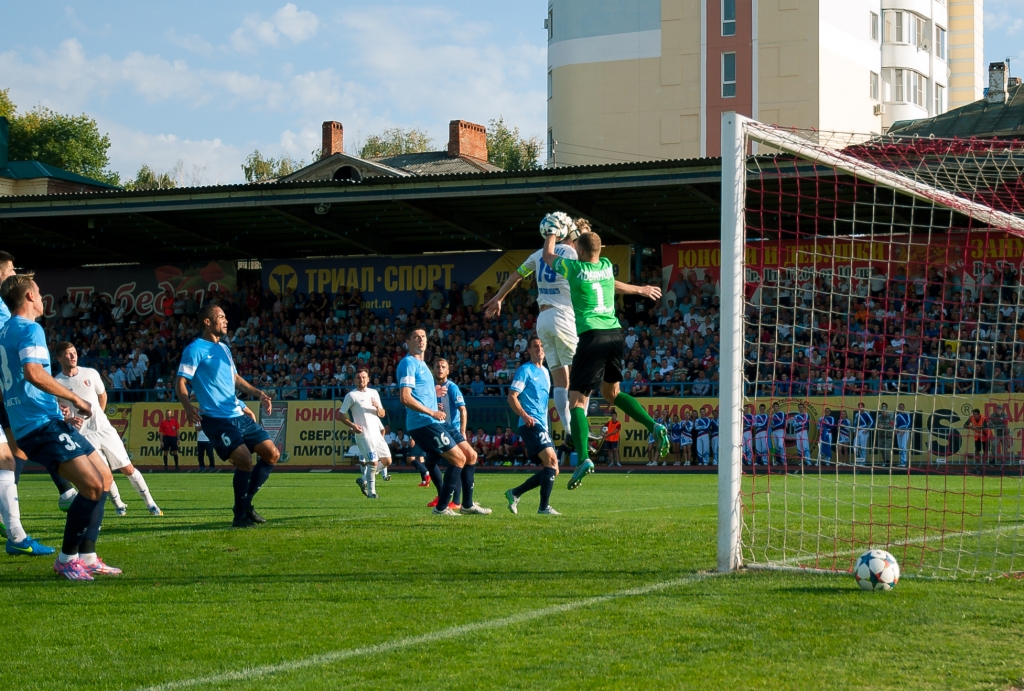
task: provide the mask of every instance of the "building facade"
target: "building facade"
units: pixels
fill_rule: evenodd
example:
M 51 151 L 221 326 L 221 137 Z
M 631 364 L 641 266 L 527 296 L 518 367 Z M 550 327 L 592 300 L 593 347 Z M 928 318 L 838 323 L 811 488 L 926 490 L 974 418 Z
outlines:
M 849 132 L 882 133 L 895 121 L 930 117 L 981 98 L 986 80 L 982 62 L 982 0 L 550 0 L 548 12 L 548 162 L 556 165 L 719 155 L 721 113 L 733 110 L 762 121 L 787 126 Z

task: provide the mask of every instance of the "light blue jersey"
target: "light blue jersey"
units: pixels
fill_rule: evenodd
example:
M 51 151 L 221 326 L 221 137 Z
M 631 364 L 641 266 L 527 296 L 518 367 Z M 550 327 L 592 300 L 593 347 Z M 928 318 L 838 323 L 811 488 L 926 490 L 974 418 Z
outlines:
M 548 430 L 548 402 L 551 385 L 549 372 L 544 367 L 528 362 L 517 369 L 510 388 L 519 394 L 518 399 L 523 410 L 534 419 L 536 424 L 546 431 Z M 520 416 L 518 426 L 525 426 L 525 420 Z
M 20 316 L 10 317 L 0 331 L 0 383 L 8 416 L 15 436 L 22 437 L 50 422 L 63 420 L 56 397 L 41 391 L 24 377 L 24 365 L 32 363 L 40 364 L 48 374 L 51 364 L 44 331 L 39 324 Z
M 436 385 L 436 391 L 439 409 L 445 413 L 446 417 L 444 423 L 445 427 L 455 430 L 461 430 L 461 413 L 460 408 L 466 405 L 462 394 L 458 386 L 450 380 L 443 384 Z
M 397 369 L 398 388 L 411 388 L 413 399 L 430 410 L 438 410 L 438 402 L 434 379 L 431 370 L 423 361 L 407 354 L 400 362 Z M 409 431 L 433 424 L 438 424 L 435 418 L 423 413 L 407 408 L 406 413 L 406 430 Z
M 11 313 L 5 302 L 0 299 L 0 329 L 11 319 Z
M 198 337 L 184 349 L 178 371 L 178 375 L 191 382 L 199 404 L 200 416 L 207 417 L 229 419 L 243 415 L 242 403 L 236 396 L 235 378 L 236 370 L 230 350 L 223 341 L 217 343 Z

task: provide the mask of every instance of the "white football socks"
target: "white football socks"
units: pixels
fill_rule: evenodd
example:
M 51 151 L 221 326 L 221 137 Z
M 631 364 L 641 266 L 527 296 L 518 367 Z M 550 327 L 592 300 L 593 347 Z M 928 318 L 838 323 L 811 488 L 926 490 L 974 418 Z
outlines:
M 95 552 L 91 553 L 81 553 L 77 556 L 84 564 L 88 565 L 95 564 L 98 558 L 96 553 Z
M 365 480 L 368 494 L 375 494 L 376 463 L 366 463 L 364 470 L 364 482 Z
M 115 508 L 119 508 L 124 506 L 120 493 L 115 481 L 112 480 L 109 491 L 109 497 Z
M 18 497 L 18 489 L 15 483 L 15 472 L 10 470 L 0 470 L 0 518 L 7 527 L 7 538 L 13 542 L 19 543 L 26 538 L 26 533 L 22 526 L 20 516 L 20 507 Z
M 146 503 L 147 507 L 155 505 L 155 503 L 151 495 L 147 484 L 140 470 L 136 469 L 133 474 L 127 476 L 131 484 Z
M 386 480 L 388 476 L 388 466 L 381 464 L 380 467 L 380 473 L 382 477 Z
M 568 392 L 567 388 L 555 387 L 553 391 L 554 404 L 557 411 L 565 432 L 565 441 L 571 440 L 571 432 L 570 413 Z
M 60 563 L 64 564 L 79 558 L 79 556 L 77 553 L 69 555 L 64 553 L 61 551 L 58 557 Z

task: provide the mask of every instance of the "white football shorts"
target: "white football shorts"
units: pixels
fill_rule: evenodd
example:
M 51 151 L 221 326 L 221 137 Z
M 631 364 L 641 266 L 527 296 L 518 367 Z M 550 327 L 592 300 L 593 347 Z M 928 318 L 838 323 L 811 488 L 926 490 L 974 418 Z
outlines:
M 354 436 L 362 458 L 368 461 L 376 461 L 382 458 L 391 458 L 391 452 L 383 438 L 379 433 L 372 432 L 368 433 L 365 432 Z
M 108 428 L 101 431 L 87 435 L 86 439 L 102 454 L 112 472 L 132 464 L 121 438 L 113 428 Z
M 541 341 L 545 351 L 545 359 L 550 370 L 570 366 L 578 344 L 578 338 L 573 311 L 555 307 L 540 312 L 537 322 L 537 334 Z

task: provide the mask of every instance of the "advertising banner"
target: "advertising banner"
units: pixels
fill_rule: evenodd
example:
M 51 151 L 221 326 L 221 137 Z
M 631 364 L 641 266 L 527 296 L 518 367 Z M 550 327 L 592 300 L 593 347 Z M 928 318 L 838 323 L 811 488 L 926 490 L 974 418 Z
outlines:
M 364 308 L 376 310 L 411 308 L 420 289 L 426 297 L 437 283 L 447 292 L 456 281 L 462 290 L 470 284 L 480 297 L 480 305 L 488 287 L 496 291 L 533 251 L 529 250 L 458 252 L 408 256 L 274 260 L 263 261 L 263 284 L 277 294 L 290 288 L 295 294 L 360 290 Z M 630 274 L 630 248 L 626 246 L 603 247 L 602 254 L 612 260 L 618 279 L 628 282 Z
M 37 273 L 36 280 L 43 294 L 46 318 L 58 316 L 58 303 L 65 296 L 76 306 L 85 305 L 88 297 L 104 295 L 110 299 L 112 307 L 122 303 L 128 313 L 145 317 L 158 309 L 158 299 L 168 291 L 176 295 L 191 295 L 199 292 L 201 299 L 213 290 L 236 290 L 237 264 L 231 261 L 211 262 L 195 264 L 114 266 L 65 269 L 45 269 Z
M 749 298 L 761 283 L 775 284 L 782 278 L 800 282 L 819 276 L 826 278 L 848 278 L 854 281 L 867 280 L 876 268 L 892 279 L 901 267 L 910 281 L 927 279 L 926 270 L 932 268 L 943 270 L 946 276 L 959 278 L 964 290 L 976 295 L 979 283 L 985 286 L 987 269 L 999 270 L 1008 263 L 1019 271 L 1024 267 L 1024 239 L 990 232 L 983 237 L 954 232 L 943 239 L 942 243 L 927 244 L 909 244 L 909 235 L 892 235 L 884 242 L 858 238 L 806 238 L 757 243 L 748 241 L 745 252 L 745 278 Z M 662 246 L 664 287 L 669 288 L 681 276 L 699 281 L 709 278 L 717 285 L 720 281 L 722 260 L 719 241 L 666 244 Z
M 129 416 L 127 448 L 132 461 L 141 465 L 153 465 L 162 464 L 161 439 L 158 426 L 167 418 L 176 419 L 180 425 L 179 436 L 179 459 L 195 459 L 197 455 L 196 449 L 197 431 L 186 419 L 183 407 L 177 403 L 134 403 Z M 246 402 L 247 406 L 259 416 L 260 412 L 256 402 Z

